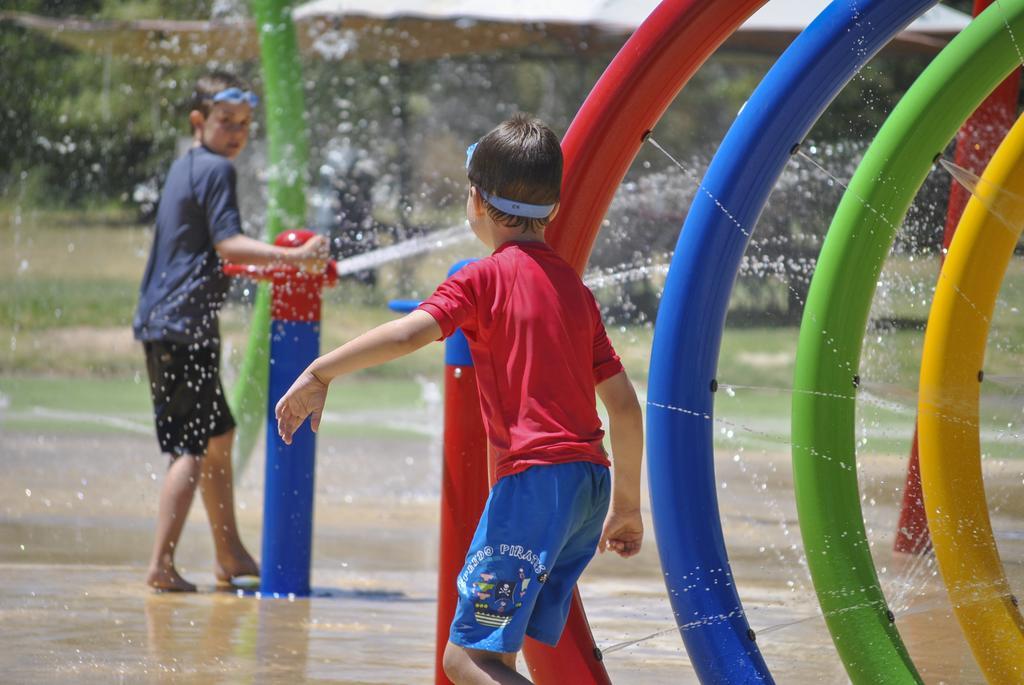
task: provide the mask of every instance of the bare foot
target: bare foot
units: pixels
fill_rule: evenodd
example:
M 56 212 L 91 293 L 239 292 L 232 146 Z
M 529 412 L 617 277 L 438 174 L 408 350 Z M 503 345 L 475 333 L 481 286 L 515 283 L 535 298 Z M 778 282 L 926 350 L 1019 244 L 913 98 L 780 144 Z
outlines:
M 219 584 L 231 583 L 233 579 L 244 576 L 259 576 L 260 572 L 257 563 L 245 549 L 241 548 L 232 555 L 217 559 L 215 566 L 215 576 Z
M 173 566 L 159 568 L 151 568 L 147 578 L 147 584 L 151 587 L 158 591 L 167 592 L 195 592 L 197 589 L 195 585 L 183 579 Z

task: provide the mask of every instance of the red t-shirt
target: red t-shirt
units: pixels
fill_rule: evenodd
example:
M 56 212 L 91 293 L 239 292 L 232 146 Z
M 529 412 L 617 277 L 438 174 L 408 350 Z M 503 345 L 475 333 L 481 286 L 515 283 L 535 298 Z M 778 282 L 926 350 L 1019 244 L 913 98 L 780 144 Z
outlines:
M 460 327 L 467 337 L 475 368 L 486 432 L 496 459 L 498 478 L 520 472 L 533 465 L 581 461 L 611 465 L 601 443 L 604 433 L 596 410 L 595 385 L 623 371 L 621 362 L 610 344 L 594 297 L 571 266 L 544 242 L 515 241 L 503 244 L 489 257 L 466 265 L 440 285 L 432 296 L 418 306 L 436 319 L 445 339 Z

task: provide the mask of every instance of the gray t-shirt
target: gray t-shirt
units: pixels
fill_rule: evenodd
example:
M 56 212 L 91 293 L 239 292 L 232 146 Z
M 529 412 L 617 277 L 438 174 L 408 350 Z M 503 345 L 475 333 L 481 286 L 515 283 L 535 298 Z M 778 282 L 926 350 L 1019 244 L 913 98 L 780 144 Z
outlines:
M 218 312 L 227 297 L 229 278 L 223 274 L 221 262 L 214 248 L 215 244 L 242 232 L 236 194 L 236 172 L 230 160 L 203 147 L 194 147 L 172 164 L 159 201 L 154 240 L 140 288 L 140 298 L 133 322 L 134 338 L 143 341 L 163 341 L 208 345 L 219 344 Z

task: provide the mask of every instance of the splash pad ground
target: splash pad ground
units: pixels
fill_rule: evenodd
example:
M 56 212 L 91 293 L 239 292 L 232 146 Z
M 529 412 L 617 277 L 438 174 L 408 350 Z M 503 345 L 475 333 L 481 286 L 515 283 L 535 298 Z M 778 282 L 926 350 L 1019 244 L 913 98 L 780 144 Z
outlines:
M 317 594 L 312 599 L 261 600 L 212 591 L 211 547 L 201 506 L 194 507 L 178 557 L 186 574 L 206 589 L 197 595 L 152 594 L 143 584 L 162 466 L 148 435 L 5 429 L 5 477 L 0 485 L 0 616 L 0 669 L 15 682 L 308 682 L 369 683 L 426 682 L 431 678 L 440 452 L 430 438 L 412 436 L 357 438 L 325 437 L 319 455 L 313 579 Z M 736 580 L 765 657 L 781 683 L 837 683 L 846 680 L 794 544 L 800 545 L 787 452 L 750 450 L 737 462 L 725 448 L 718 455 L 722 510 Z M 697 683 L 674 627 L 653 543 L 636 560 L 629 564 L 606 556 L 596 559 L 581 583 L 590 621 L 614 683 Z M 919 559 L 892 557 L 889 533 L 896 515 L 905 460 L 901 456 L 867 456 L 863 461 L 873 551 L 911 652 L 929 682 L 983 683 L 954 619 L 933 565 Z M 251 468 L 241 480 L 237 495 L 243 537 L 258 545 L 263 475 Z M 999 540 L 1012 584 L 1024 581 L 1024 538 L 1004 533 Z M 997 496 L 1020 487 L 1017 466 L 988 462 L 985 478 Z M 997 532 L 1019 530 L 1024 522 L 1024 502 L 1006 498 L 994 519 Z M 657 633 L 662 634 L 628 646 L 621 644 Z

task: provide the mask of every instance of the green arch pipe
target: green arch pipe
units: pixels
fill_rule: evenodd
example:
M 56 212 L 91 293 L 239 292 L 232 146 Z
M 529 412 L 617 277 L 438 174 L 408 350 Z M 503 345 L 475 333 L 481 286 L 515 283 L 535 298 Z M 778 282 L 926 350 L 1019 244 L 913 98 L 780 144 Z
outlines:
M 305 184 L 308 161 L 308 140 L 297 39 L 289 0 L 253 0 L 254 19 L 259 29 L 261 64 L 263 76 L 263 98 L 266 108 L 269 178 L 267 218 L 267 233 L 271 243 L 283 230 L 303 226 L 306 214 Z M 251 321 L 249 338 L 239 375 L 231 395 L 231 408 L 238 424 L 234 457 L 235 478 L 242 473 L 260 434 L 267 408 L 270 316 L 268 286 L 262 282 L 258 288 Z
M 972 111 L 1021 61 L 1020 49 L 1024 49 L 1024 0 L 1000 0 L 979 16 L 936 57 L 895 108 L 867 152 L 842 199 L 825 240 L 809 292 L 800 331 L 794 385 L 792 420 L 794 480 L 801 531 L 812 578 L 830 633 L 853 683 L 922 683 L 899 636 L 880 587 L 865 532 L 856 475 L 855 432 L 855 397 L 862 342 L 878 275 L 911 202 L 933 163 Z

